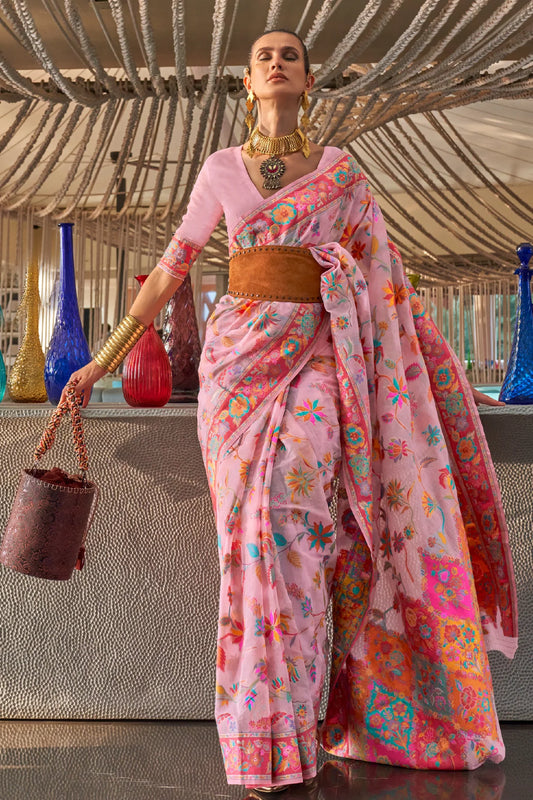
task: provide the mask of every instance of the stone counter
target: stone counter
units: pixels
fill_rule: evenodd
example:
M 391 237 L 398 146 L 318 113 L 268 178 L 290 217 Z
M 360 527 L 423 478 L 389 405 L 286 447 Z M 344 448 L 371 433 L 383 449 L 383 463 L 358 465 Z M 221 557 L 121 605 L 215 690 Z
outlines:
M 49 582 L 21 575 L 0 566 L 0 718 L 79 718 L 208 719 L 213 717 L 218 593 L 218 567 L 214 521 L 196 433 L 196 406 L 168 406 L 162 409 L 143 409 L 99 404 L 84 412 L 91 475 L 101 488 L 100 505 L 88 540 L 86 568 L 67 582 Z M 514 663 L 492 653 L 498 709 L 503 720 L 533 720 L 533 558 L 533 501 L 532 496 L 533 408 L 509 407 L 483 411 L 482 418 L 500 479 L 511 532 L 521 610 L 521 645 Z M 0 529 L 5 526 L 21 467 L 31 465 L 32 454 L 51 411 L 51 406 L 0 404 Z M 76 468 L 70 432 L 65 420 L 46 464 Z

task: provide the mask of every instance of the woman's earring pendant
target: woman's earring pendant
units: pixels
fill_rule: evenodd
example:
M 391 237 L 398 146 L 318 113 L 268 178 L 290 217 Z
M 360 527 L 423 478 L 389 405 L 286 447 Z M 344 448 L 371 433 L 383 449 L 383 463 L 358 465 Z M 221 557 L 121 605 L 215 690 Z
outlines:
M 310 119 L 307 113 L 310 105 L 310 101 L 306 90 L 301 97 L 301 107 L 304 113 L 303 114 L 300 121 L 300 127 L 304 133 L 306 133 L 310 123 Z
M 307 135 L 307 130 L 310 124 L 310 119 L 307 113 L 310 105 L 310 101 L 306 89 L 301 97 L 300 104 L 304 112 L 299 123 L 300 132 L 303 136 L 302 152 L 305 158 L 308 158 L 310 154 L 310 147 Z
M 251 132 L 253 128 L 255 123 L 255 119 L 253 114 L 253 110 L 256 100 L 255 96 L 252 89 L 249 90 L 246 100 L 246 104 L 247 112 L 245 119 L 245 123 L 248 128 L 249 132 Z

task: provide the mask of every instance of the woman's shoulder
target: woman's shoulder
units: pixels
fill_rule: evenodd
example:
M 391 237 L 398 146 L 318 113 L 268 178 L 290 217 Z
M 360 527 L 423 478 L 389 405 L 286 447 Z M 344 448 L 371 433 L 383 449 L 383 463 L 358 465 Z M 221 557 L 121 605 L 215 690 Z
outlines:
M 361 167 L 356 159 L 352 154 L 347 152 L 336 146 L 331 146 L 325 145 L 325 168 L 331 167 L 340 168 L 346 171 L 356 179 L 360 179 L 363 173 Z
M 240 155 L 241 145 L 229 147 L 217 150 L 210 154 L 204 162 L 204 165 L 208 165 L 208 168 L 212 167 L 225 166 L 228 164 L 234 165 L 236 158 Z
M 347 155 L 342 149 L 336 146 L 330 145 L 325 145 L 323 149 L 328 161 L 332 161 Z

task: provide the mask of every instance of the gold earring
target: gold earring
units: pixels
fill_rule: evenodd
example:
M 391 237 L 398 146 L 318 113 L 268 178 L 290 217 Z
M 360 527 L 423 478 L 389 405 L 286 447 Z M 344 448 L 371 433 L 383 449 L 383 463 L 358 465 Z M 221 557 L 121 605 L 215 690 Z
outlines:
M 247 112 L 245 119 L 245 123 L 247 126 L 250 133 L 255 123 L 255 119 L 253 114 L 253 110 L 256 100 L 255 96 L 252 89 L 250 89 L 247 96 L 246 100 L 246 104 Z
M 301 98 L 300 105 L 304 112 L 301 118 L 300 123 L 300 127 L 305 134 L 310 124 L 310 120 L 307 111 L 310 105 L 310 101 L 306 89 Z

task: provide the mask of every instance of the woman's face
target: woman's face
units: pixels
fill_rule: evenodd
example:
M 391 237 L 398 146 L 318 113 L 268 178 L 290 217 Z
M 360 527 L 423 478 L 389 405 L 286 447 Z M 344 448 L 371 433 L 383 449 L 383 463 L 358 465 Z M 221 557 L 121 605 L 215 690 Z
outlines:
M 262 99 L 285 98 L 289 99 L 300 98 L 305 89 L 310 89 L 314 82 L 314 77 L 306 74 L 302 46 L 298 39 L 290 33 L 274 32 L 262 36 L 254 43 L 251 55 L 250 65 L 251 69 L 250 74 L 245 76 L 244 81 L 247 89 L 252 88 L 257 98 Z

